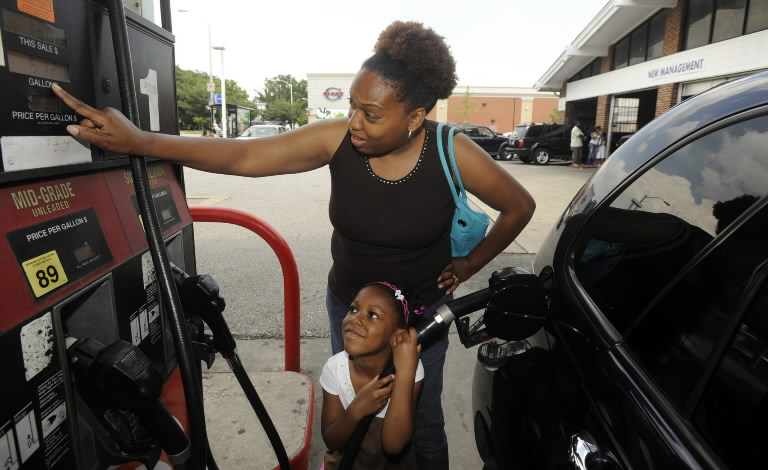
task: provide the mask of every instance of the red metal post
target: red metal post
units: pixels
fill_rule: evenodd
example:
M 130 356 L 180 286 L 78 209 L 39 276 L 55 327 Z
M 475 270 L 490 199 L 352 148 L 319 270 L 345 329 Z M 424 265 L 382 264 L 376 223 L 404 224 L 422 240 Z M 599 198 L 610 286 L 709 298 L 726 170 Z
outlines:
M 215 222 L 228 223 L 241 226 L 261 236 L 270 246 L 277 256 L 282 268 L 284 284 L 284 301 L 285 309 L 284 316 L 285 346 L 285 370 L 289 371 L 300 372 L 300 297 L 298 268 L 292 253 L 286 241 L 277 231 L 264 221 L 246 212 L 231 208 L 191 206 L 190 211 L 194 222 Z

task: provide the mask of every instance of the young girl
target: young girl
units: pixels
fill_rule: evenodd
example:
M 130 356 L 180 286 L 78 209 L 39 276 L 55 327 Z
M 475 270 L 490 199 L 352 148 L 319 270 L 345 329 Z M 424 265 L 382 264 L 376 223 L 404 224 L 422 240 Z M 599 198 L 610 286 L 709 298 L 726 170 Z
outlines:
M 320 379 L 323 390 L 323 405 L 321 423 L 322 437 L 328 449 L 324 461 L 324 470 L 335 470 L 339 464 L 345 446 L 361 420 L 367 415 L 376 414 L 361 445 L 355 460 L 354 469 L 416 469 L 411 439 L 413 435 L 415 404 L 422 386 L 424 372 L 419 356 L 416 330 L 408 327 L 416 311 L 408 303 L 402 291 L 395 285 L 385 282 L 375 282 L 366 285 L 357 293 L 342 324 L 344 351 L 332 356 L 324 366 Z M 390 359 L 394 364 L 396 373 L 379 378 Z
M 606 155 L 606 137 L 604 132 L 601 132 L 599 136 L 594 164 L 599 167 L 604 163 Z

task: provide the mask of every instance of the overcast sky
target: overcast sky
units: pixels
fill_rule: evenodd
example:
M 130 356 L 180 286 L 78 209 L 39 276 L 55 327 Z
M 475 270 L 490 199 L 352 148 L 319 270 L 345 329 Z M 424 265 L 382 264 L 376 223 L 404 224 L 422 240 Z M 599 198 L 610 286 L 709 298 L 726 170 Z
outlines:
M 172 0 L 173 30 L 176 36 L 176 63 L 184 69 L 207 72 L 209 68 L 208 43 L 208 24 L 211 28 L 213 46 L 224 46 L 225 78 L 235 80 L 254 98 L 254 89 L 262 90 L 265 79 L 283 74 L 306 80 L 306 73 L 355 73 L 363 61 L 369 56 L 381 30 L 395 20 L 422 22 L 444 37 L 456 60 L 460 86 L 497 86 L 532 87 L 590 21 L 606 4 L 608 0 L 480 0 L 476 1 L 434 0 L 387 0 L 375 2 L 364 0 L 338 0 L 331 2 L 312 0 Z M 221 53 L 215 49 L 212 62 L 214 77 L 221 75 Z

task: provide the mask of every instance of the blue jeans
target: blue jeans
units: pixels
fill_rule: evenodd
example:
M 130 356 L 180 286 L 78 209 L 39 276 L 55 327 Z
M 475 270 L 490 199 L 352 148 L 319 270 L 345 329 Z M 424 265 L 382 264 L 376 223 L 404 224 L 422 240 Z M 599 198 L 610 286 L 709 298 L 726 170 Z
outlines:
M 586 162 L 587 165 L 592 165 L 594 162 L 595 155 L 597 150 L 597 145 L 590 142 L 588 145 L 589 150 Z
M 443 370 L 448 344 L 448 330 L 444 335 L 427 345 L 422 345 L 421 359 L 425 373 L 422 389 L 416 410 L 414 435 L 413 439 L 418 470 L 449 470 L 448 446 L 444 418 L 441 402 L 441 395 L 443 387 Z M 332 355 L 343 350 L 342 320 L 347 314 L 348 306 L 327 288 L 326 303 L 329 316 L 329 324 L 331 335 Z M 424 316 L 431 317 L 435 309 L 453 297 L 446 295 L 443 299 L 425 309 Z

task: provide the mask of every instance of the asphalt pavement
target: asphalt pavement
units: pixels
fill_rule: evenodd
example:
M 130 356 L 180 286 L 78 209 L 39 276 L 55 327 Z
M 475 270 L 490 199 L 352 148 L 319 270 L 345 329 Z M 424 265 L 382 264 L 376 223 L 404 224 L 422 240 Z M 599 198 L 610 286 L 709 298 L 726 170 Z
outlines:
M 324 305 L 325 279 L 330 263 L 329 245 L 331 228 L 326 216 L 330 184 L 327 169 L 322 169 L 299 175 L 252 179 L 207 173 L 185 169 L 185 181 L 189 203 L 237 208 L 252 213 L 274 227 L 292 248 L 300 272 L 302 314 L 301 375 L 283 371 L 283 355 L 281 307 L 282 295 L 278 265 L 266 243 L 240 229 L 224 228 L 219 224 L 194 224 L 198 271 L 212 274 L 217 280 L 227 301 L 227 319 L 237 339 L 239 354 L 290 455 L 301 450 L 309 438 L 309 469 L 320 469 L 324 447 L 320 433 L 322 394 L 318 381 L 324 362 L 331 355 Z M 535 255 L 543 240 L 575 193 L 596 170 L 568 167 L 566 162 L 541 166 L 512 162 L 498 162 L 531 193 L 538 205 L 532 221 L 514 242 L 490 264 L 457 290 L 457 297 L 485 288 L 493 270 L 509 266 L 531 267 Z M 223 360 L 219 358 L 212 369 L 204 373 L 207 419 L 212 452 L 220 469 L 272 469 L 277 461 L 265 435 Z M 483 467 L 475 446 L 471 400 L 471 380 L 475 364 L 476 349 L 465 349 L 452 327 L 446 362 L 443 398 L 451 464 L 454 469 L 473 469 Z M 494 219 L 498 214 L 471 196 L 470 200 Z M 308 432 L 305 428 L 311 417 L 311 426 Z

